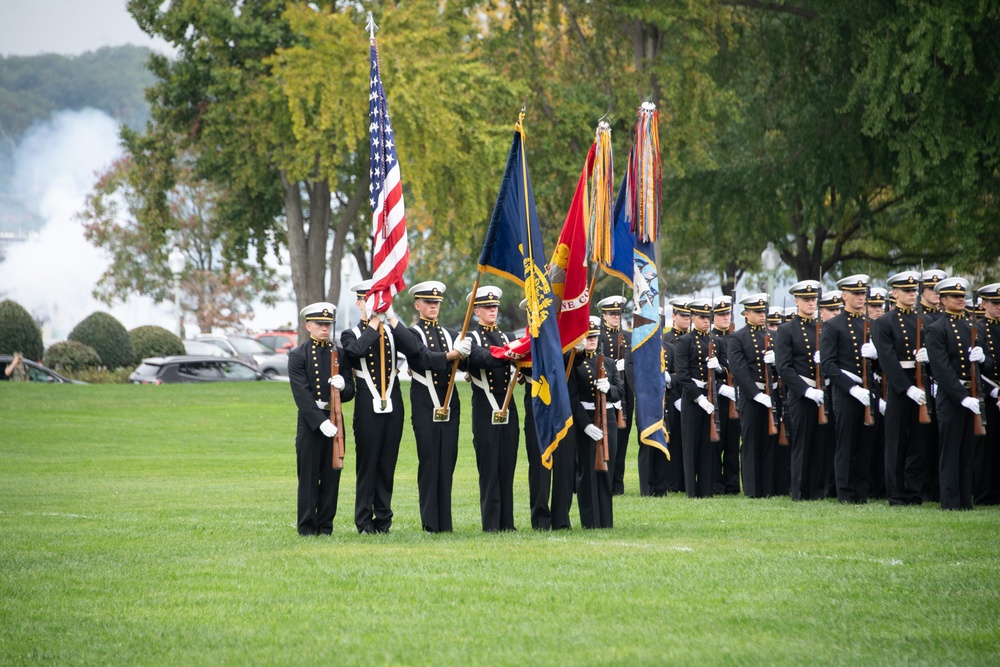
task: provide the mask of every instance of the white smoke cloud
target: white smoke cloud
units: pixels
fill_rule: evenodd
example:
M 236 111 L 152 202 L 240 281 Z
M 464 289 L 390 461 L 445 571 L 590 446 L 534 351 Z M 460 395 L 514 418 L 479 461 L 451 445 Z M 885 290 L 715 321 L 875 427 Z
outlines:
M 76 324 L 95 311 L 109 312 L 128 329 L 143 325 L 158 325 L 173 331 L 176 321 L 172 302 L 157 304 L 147 297 L 134 295 L 124 303 L 109 307 L 93 298 L 92 291 L 109 263 L 107 256 L 84 239 L 82 225 L 74 216 L 84 209 L 86 195 L 91 191 L 98 175 L 123 153 L 118 141 L 118 122 L 99 110 L 60 111 L 48 121 L 34 125 L 25 135 L 15 151 L 10 191 L 20 198 L 26 207 L 45 221 L 39 234 L 26 242 L 9 245 L 6 258 L 0 266 L 0 298 L 13 299 L 43 322 L 43 336 L 46 346 L 66 338 Z M 255 318 L 247 324 L 257 331 L 297 321 L 297 310 L 288 280 L 282 292 L 288 298 L 271 307 L 259 305 L 254 308 Z M 283 251 L 284 258 L 280 266 L 269 252 L 268 263 L 287 279 L 289 273 L 287 251 Z M 345 260 L 345 281 L 360 279 L 357 267 Z M 345 290 L 353 282 L 345 282 L 341 303 L 353 310 L 353 298 Z M 190 337 L 199 330 L 189 316 L 185 321 L 185 333 Z

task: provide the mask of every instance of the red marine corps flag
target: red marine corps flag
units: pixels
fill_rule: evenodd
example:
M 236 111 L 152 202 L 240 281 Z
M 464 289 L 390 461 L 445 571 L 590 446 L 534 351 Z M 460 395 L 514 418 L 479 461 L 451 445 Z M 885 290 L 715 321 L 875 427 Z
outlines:
M 370 12 L 367 26 L 370 33 L 370 162 L 370 202 L 374 229 L 372 286 L 367 293 L 366 303 L 368 314 L 385 312 L 391 304 L 393 296 L 406 287 L 403 276 L 408 264 L 408 253 L 404 206 L 400 173 L 394 139 L 381 78 L 377 45 L 374 35 L 376 27 Z

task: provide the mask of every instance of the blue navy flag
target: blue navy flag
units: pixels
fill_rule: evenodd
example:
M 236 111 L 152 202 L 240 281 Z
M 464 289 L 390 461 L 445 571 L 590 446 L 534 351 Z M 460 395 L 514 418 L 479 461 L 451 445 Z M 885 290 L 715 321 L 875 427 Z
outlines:
M 624 206 L 627 188 L 627 179 L 623 179 L 615 202 L 613 214 L 612 245 L 612 259 L 609 265 L 600 264 L 601 269 L 606 273 L 620 279 L 630 287 L 634 287 L 633 282 L 633 254 L 635 239 L 630 227 L 630 222 L 626 220 L 624 213 Z
M 519 119 L 479 264 L 479 270 L 507 277 L 524 288 L 531 355 L 531 396 L 536 431 L 543 465 L 547 468 L 552 467 L 552 454 L 573 423 L 554 298 L 545 268 L 545 257 L 523 145 L 524 136 Z
M 641 443 L 661 449 L 669 459 L 668 438 L 663 418 L 665 383 L 663 371 L 662 343 L 659 310 L 659 287 L 653 242 L 640 242 L 631 231 L 631 221 L 627 219 L 627 209 L 624 205 L 627 177 L 623 182 L 615 206 L 615 261 L 621 256 L 631 260 L 630 274 L 633 291 L 633 312 L 632 353 L 635 384 L 634 388 L 635 420 Z M 619 245 L 619 236 L 623 231 L 628 235 Z M 627 254 L 621 251 L 623 247 L 632 250 Z M 613 261 L 612 268 L 619 266 L 619 262 Z

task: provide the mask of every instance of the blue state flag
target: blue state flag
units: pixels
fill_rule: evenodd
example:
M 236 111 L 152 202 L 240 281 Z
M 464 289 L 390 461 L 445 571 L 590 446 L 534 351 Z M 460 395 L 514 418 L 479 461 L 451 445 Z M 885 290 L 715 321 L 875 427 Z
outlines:
M 519 119 L 479 264 L 479 269 L 509 278 L 524 288 L 531 354 L 531 394 L 535 428 L 543 464 L 547 469 L 552 467 L 552 454 L 573 423 L 554 298 L 545 268 L 545 257 L 523 145 L 524 136 Z
M 616 245 L 616 260 L 621 256 L 631 260 L 632 267 L 626 268 L 620 263 L 618 270 L 628 271 L 633 291 L 633 313 L 632 352 L 634 381 L 635 422 L 641 443 L 662 450 L 669 458 L 668 437 L 663 418 L 665 383 L 662 368 L 662 343 L 659 310 L 659 289 L 654 242 L 640 242 L 631 231 L 631 221 L 626 221 L 626 186 L 624 180 L 615 205 L 615 243 L 619 243 L 619 234 L 627 234 L 621 245 Z M 622 247 L 630 249 L 630 253 L 621 252 Z
M 635 239 L 630 227 L 630 223 L 624 214 L 624 205 L 626 197 L 627 179 L 623 179 L 615 203 L 613 211 L 612 248 L 612 259 L 609 265 L 600 264 L 605 273 L 620 279 L 630 287 L 634 287 L 633 280 L 633 254 Z

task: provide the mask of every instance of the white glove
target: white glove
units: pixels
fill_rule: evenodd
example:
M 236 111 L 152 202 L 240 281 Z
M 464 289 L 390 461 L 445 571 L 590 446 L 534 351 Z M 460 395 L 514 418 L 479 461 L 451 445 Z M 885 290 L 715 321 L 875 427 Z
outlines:
M 346 384 L 342 376 L 338 374 L 333 376 L 328 379 L 328 383 L 334 388 L 338 390 L 342 390 L 345 388 Z
M 764 364 L 771 365 L 775 364 L 775 354 L 773 350 L 767 350 L 763 356 L 763 360 Z
M 583 353 L 585 350 L 585 340 L 582 340 L 574 346 L 574 350 L 575 350 L 577 354 Z
M 982 363 L 985 359 L 985 355 L 983 349 L 979 346 L 975 346 L 977 347 L 970 348 L 969 355 L 969 361 L 973 363 Z
M 814 401 L 818 405 L 822 405 L 825 401 L 825 396 L 822 390 L 810 387 L 807 387 L 804 396 L 808 399 Z
M 911 386 L 907 389 L 906 393 L 908 397 L 920 406 L 926 405 L 927 401 L 926 392 L 915 386 Z
M 721 370 L 721 365 L 716 356 L 708 357 L 707 364 L 707 368 L 710 369 L 717 370 L 715 371 Z
M 936 398 L 938 391 L 938 386 L 936 383 L 932 383 L 931 388 L 931 393 L 932 397 Z
M 674 402 L 674 406 L 677 411 L 680 412 L 682 411 L 682 399 L 678 399 Z
M 978 399 L 974 398 L 970 396 L 963 399 L 961 405 L 972 412 L 976 415 L 980 415 L 980 408 Z
M 369 318 L 369 325 L 376 327 L 384 320 L 384 315 L 380 313 L 372 313 Z
M 853 397 L 866 407 L 870 407 L 871 399 L 870 392 L 859 386 L 855 386 L 850 389 L 850 395 Z
M 821 364 L 821 355 L 819 350 L 816 350 L 813 355 L 813 362 L 817 364 Z
M 699 406 L 709 415 L 713 414 L 715 407 L 705 396 L 699 396 L 696 401 Z
M 879 398 L 879 411 L 881 415 L 885 415 L 885 413 L 887 405 L 886 401 L 883 399 Z
M 998 388 L 994 387 L 990 394 L 991 398 L 995 399 L 1000 398 L 1000 388 Z
M 877 359 L 878 357 L 877 349 L 875 348 L 874 344 L 870 342 L 867 342 L 862 345 L 861 350 L 861 355 L 866 358 L 871 359 Z
M 625 360 L 623 359 L 618 359 L 616 362 L 616 370 L 619 372 L 624 372 L 625 368 Z
M 663 374 L 665 382 L 665 386 L 666 388 L 670 388 L 672 383 L 671 377 L 669 371 L 664 371 Z
M 319 428 L 323 435 L 327 437 L 334 437 L 337 435 L 338 431 L 337 427 L 331 422 L 332 421 L 328 419 L 320 424 Z
M 584 429 L 585 434 L 589 437 L 596 442 L 597 441 L 603 439 L 603 434 L 602 430 L 593 424 L 587 424 Z
M 772 408 L 772 399 L 765 393 L 762 392 L 757 394 L 753 397 L 753 400 L 759 403 L 768 409 Z
M 734 388 L 726 384 L 719 385 L 718 394 L 732 401 L 736 401 L 736 393 Z
M 460 356 L 464 358 L 469 356 L 471 352 L 472 343 L 470 338 L 464 337 L 454 343 L 454 350 L 458 352 Z
M 602 393 L 607 394 L 610 388 L 610 382 L 608 378 L 598 378 L 595 382 L 596 389 Z
M 385 312 L 385 320 L 392 320 L 396 319 L 396 311 L 392 309 L 392 306 L 389 306 Z
M 915 360 L 920 363 L 929 363 L 929 360 L 927 350 L 925 347 L 920 347 L 922 348 L 918 349 L 915 355 Z

